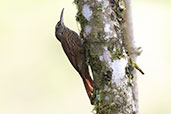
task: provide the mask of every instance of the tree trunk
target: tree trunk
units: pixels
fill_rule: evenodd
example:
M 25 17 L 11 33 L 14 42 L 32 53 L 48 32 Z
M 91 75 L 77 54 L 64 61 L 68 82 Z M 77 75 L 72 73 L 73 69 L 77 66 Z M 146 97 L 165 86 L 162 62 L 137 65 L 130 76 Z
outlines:
M 78 8 L 78 12 L 76 18 L 79 22 L 81 26 L 81 30 L 80 35 L 84 42 L 84 46 L 86 53 L 87 63 L 91 66 L 94 82 L 93 101 L 95 106 L 94 110 L 96 114 L 138 114 L 137 88 L 135 70 L 133 69 L 138 69 L 134 61 L 138 52 L 133 43 L 133 37 L 130 7 L 130 0 L 76 0 L 74 1 Z

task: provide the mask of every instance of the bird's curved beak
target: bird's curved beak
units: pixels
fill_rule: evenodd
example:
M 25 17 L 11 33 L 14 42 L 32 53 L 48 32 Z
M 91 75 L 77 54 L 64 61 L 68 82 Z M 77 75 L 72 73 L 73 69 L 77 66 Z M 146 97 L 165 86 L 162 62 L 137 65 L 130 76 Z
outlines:
M 60 20 L 61 24 L 65 23 L 63 21 L 63 17 L 64 7 L 61 12 Z

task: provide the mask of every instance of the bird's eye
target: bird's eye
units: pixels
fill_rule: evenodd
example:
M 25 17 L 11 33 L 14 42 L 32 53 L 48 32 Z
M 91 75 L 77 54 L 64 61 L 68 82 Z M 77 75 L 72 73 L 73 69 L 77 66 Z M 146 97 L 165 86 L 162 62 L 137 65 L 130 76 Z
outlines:
M 59 21 L 57 24 L 58 28 L 61 24 Z

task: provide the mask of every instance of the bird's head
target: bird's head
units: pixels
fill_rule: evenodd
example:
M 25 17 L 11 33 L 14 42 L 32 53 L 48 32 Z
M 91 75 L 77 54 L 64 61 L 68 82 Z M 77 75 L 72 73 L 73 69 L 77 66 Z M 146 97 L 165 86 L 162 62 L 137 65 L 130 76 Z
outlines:
M 56 24 L 55 29 L 55 33 L 56 37 L 60 42 L 61 40 L 61 39 L 64 33 L 64 28 L 65 28 L 63 20 L 63 17 L 64 7 L 61 12 L 60 21 Z

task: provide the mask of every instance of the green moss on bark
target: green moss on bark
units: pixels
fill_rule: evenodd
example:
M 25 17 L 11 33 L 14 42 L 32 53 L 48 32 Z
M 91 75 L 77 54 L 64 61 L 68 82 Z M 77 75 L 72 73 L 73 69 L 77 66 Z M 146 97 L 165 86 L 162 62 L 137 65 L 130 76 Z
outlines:
M 124 44 L 124 40 L 123 31 L 124 31 L 121 25 L 125 22 L 124 18 L 126 9 L 124 0 L 114 0 L 115 2 L 111 5 L 113 12 L 114 10 L 113 17 L 111 15 L 111 20 L 116 20 L 117 21 L 119 26 L 114 26 L 117 36 L 117 37 L 112 39 L 114 39 L 114 41 L 110 40 L 106 40 L 106 36 L 104 30 L 104 17 L 102 12 L 103 8 L 102 9 L 102 4 L 96 0 L 89 1 L 89 0 L 86 1 L 86 4 L 89 5 L 93 13 L 90 21 L 86 20 L 82 13 L 82 9 L 84 4 L 85 4 L 84 0 L 76 0 L 73 2 L 77 5 L 78 11 L 76 18 L 76 20 L 80 23 L 81 27 L 82 31 L 81 29 L 80 37 L 82 37 L 84 41 L 84 46 L 87 62 L 91 67 L 94 79 L 95 85 L 93 93 L 94 106 L 94 110 L 96 114 L 114 114 L 117 112 L 124 113 L 122 114 L 127 114 L 130 112 L 125 110 L 125 108 L 130 109 L 128 110 L 133 110 L 131 104 L 129 104 L 127 100 L 130 96 L 129 96 L 123 91 L 128 91 L 129 85 L 128 87 L 128 82 L 126 81 L 124 86 L 122 87 L 124 88 L 116 88 L 116 84 L 111 81 L 111 77 L 113 71 L 107 63 L 101 61 L 99 57 L 104 54 L 104 47 L 108 47 L 107 48 L 110 53 L 112 61 L 117 60 L 123 58 L 127 58 L 130 56 L 125 54 L 125 52 L 129 52 L 129 50 L 125 50 L 128 44 Z M 125 68 L 127 72 L 126 71 L 126 75 L 132 74 L 132 69 L 130 69 L 131 67 L 135 68 L 132 64 L 128 63 L 129 68 L 127 69 Z M 84 30 L 87 25 L 91 27 L 91 33 L 87 35 L 82 35 L 86 32 Z M 127 80 L 127 76 L 123 77 Z M 91 4 L 94 3 L 94 5 Z

